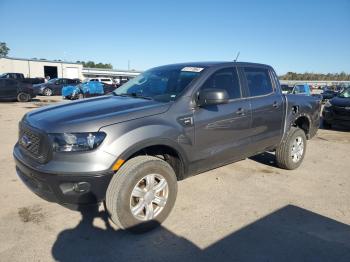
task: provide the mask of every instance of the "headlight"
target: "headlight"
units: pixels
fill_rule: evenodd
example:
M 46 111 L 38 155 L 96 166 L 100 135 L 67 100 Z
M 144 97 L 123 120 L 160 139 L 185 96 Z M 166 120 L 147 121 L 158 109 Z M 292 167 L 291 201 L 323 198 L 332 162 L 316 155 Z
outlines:
M 324 106 L 324 107 L 328 107 L 327 108 L 332 106 L 331 102 L 329 101 L 327 101 Z
M 52 134 L 49 135 L 53 144 L 53 150 L 56 152 L 70 152 L 85 151 L 89 151 L 94 149 L 98 147 L 103 141 L 106 135 L 105 133 L 101 132 L 93 132 L 89 133 L 74 133 Z

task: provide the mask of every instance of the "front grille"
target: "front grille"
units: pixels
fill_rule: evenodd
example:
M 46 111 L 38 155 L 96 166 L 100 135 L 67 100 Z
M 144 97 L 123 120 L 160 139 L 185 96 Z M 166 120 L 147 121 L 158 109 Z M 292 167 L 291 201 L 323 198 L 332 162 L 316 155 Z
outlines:
M 39 162 L 43 163 L 47 161 L 50 150 L 49 149 L 46 137 L 46 135 L 25 124 L 21 122 L 19 126 L 19 140 L 18 142 L 21 147 L 22 150 L 25 154 Z
M 39 157 L 40 155 L 39 149 L 40 147 L 40 136 L 34 133 L 29 129 L 25 127 L 22 125 L 20 132 L 19 144 L 26 150 L 30 153 L 34 155 L 32 156 Z M 28 141 L 27 143 L 25 142 Z

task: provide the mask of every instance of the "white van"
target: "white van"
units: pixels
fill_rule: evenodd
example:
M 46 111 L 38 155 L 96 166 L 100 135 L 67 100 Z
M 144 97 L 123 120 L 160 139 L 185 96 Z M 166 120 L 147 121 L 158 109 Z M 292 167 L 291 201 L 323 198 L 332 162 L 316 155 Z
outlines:
M 106 84 L 113 85 L 114 83 L 112 79 L 113 78 L 92 78 L 88 79 L 88 81 L 92 81 L 101 82 Z

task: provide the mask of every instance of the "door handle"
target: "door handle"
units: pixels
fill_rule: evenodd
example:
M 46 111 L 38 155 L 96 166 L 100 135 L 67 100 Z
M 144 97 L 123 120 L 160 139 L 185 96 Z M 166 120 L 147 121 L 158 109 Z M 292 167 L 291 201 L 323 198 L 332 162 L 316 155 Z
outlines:
M 278 101 L 274 101 L 273 105 L 271 105 L 275 108 L 278 108 L 279 106 L 277 102 Z
M 243 108 L 239 108 L 236 112 L 237 115 L 244 115 L 245 113 L 244 114 L 244 109 Z

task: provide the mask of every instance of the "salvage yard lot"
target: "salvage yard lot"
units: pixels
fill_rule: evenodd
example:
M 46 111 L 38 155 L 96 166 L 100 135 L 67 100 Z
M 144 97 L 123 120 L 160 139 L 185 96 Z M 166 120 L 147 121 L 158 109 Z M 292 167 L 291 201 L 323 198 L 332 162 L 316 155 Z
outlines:
M 53 203 L 49 203 L 32 194 L 17 177 L 12 156 L 12 147 L 16 143 L 18 122 L 25 113 L 36 108 L 61 101 L 60 97 L 40 97 L 31 103 L 0 103 L 0 206 L 0 261 L 134 261 L 192 261 L 196 259 L 200 261 L 296 261 L 350 261 L 350 132 L 342 129 L 332 130 L 320 129 L 316 137 L 309 141 L 306 156 L 301 167 L 293 171 L 278 169 L 274 163 L 274 157 L 270 152 L 202 174 L 179 182 L 179 191 L 175 207 L 170 216 L 160 228 L 144 235 L 133 235 L 119 230 L 108 220 L 103 212 L 103 208 L 77 211 L 72 211 Z

